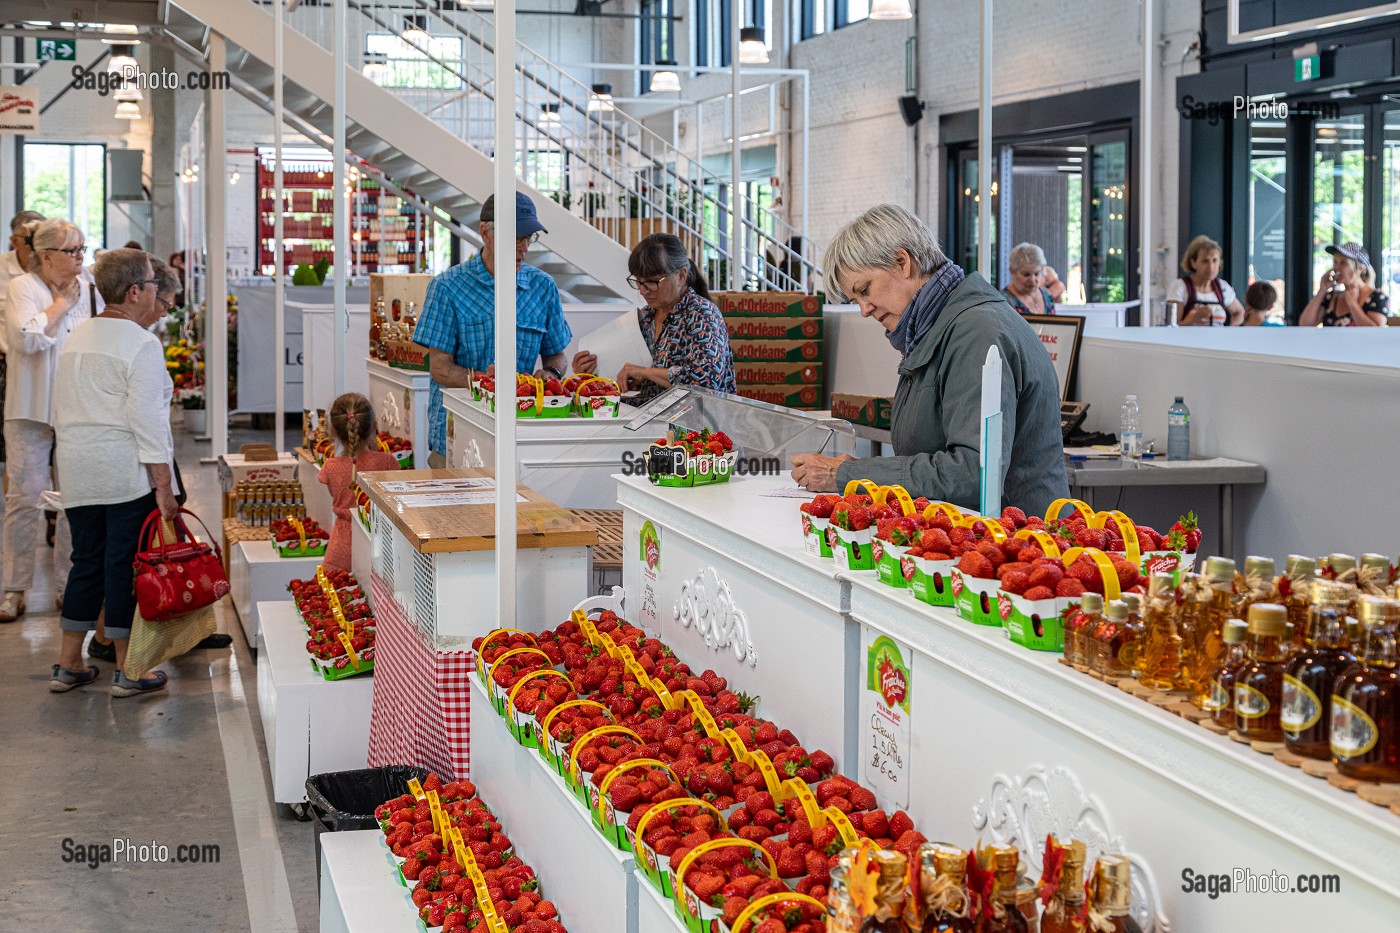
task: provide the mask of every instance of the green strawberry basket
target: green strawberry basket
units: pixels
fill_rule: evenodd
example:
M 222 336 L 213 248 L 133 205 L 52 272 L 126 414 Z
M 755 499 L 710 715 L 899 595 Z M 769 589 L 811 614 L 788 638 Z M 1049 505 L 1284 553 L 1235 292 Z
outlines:
M 1000 617 L 1011 641 L 1033 650 L 1063 652 L 1064 610 L 1069 603 L 1078 604 L 1078 598 L 1055 598 L 1039 600 L 1028 600 L 1023 596 L 1002 590 L 997 595 L 997 605 Z
M 829 518 L 819 518 L 803 512 L 801 518 L 804 541 L 804 550 L 809 556 L 821 558 L 833 558 L 833 553 L 827 538 L 827 533 L 830 523 Z
M 675 896 L 670 868 L 669 856 L 658 854 L 654 848 L 643 841 L 649 824 L 655 817 L 681 807 L 692 806 L 707 810 L 713 813 L 723 831 L 728 832 L 727 821 L 722 813 L 709 802 L 693 797 L 682 797 L 655 804 L 646 810 L 640 819 L 635 833 L 629 829 L 627 834 L 636 865 L 642 874 L 664 898 L 671 899 Z
M 997 604 L 997 595 L 999 591 L 999 580 L 971 576 L 956 568 L 952 572 L 951 587 L 958 615 L 973 624 L 988 626 L 1002 626 L 1002 620 Z
M 678 919 L 689 933 L 711 933 L 713 923 L 721 919 L 723 912 L 722 907 L 701 900 L 694 890 L 685 884 L 686 874 L 699 856 L 720 848 L 731 847 L 745 847 L 754 850 L 765 862 L 770 877 L 777 878 L 776 865 L 772 856 L 758 844 L 749 840 L 736 837 L 722 837 L 697 846 L 684 856 L 679 865 L 672 864 L 669 869 L 673 892 L 672 905 Z
M 905 576 L 902 563 L 904 557 L 911 548 L 907 545 L 900 545 L 876 537 L 872 542 L 872 554 L 879 581 L 884 584 L 896 588 L 908 588 L 909 582 Z
M 920 557 L 911 557 L 906 555 L 901 561 L 902 569 L 908 581 L 908 587 L 916 599 L 931 606 L 946 607 L 954 607 L 954 596 L 952 586 L 952 575 L 957 564 L 957 560 L 931 560 Z

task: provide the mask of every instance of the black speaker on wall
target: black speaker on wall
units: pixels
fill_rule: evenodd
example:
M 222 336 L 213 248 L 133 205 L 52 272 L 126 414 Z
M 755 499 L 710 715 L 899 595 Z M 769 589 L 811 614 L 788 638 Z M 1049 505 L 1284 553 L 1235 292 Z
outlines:
M 923 115 L 924 105 L 915 95 L 908 95 L 898 98 L 901 115 L 906 125 L 913 126 L 921 120 Z

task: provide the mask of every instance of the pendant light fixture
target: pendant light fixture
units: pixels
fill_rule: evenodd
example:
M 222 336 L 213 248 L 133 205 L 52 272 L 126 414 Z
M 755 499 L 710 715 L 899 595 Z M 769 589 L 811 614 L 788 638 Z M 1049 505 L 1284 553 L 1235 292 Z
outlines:
M 382 52 L 366 52 L 363 57 L 364 63 L 362 67 L 362 72 L 364 76 L 380 86 L 387 83 L 391 75 L 387 54 Z
M 560 104 L 556 102 L 549 102 L 541 105 L 541 115 L 539 123 L 540 128 L 552 128 L 557 129 L 562 127 L 562 120 L 560 114 Z
M 873 0 L 868 18 L 872 20 L 906 20 L 912 18 L 912 11 L 908 0 Z
M 425 49 L 431 40 L 431 36 L 428 30 L 428 19 L 426 13 L 411 13 L 404 16 L 405 27 L 402 39 L 409 44 L 420 49 Z
M 136 103 L 143 100 L 143 95 L 140 89 L 133 83 L 126 83 L 123 87 L 114 92 L 114 100 L 119 103 L 129 102 Z
M 675 70 L 677 63 L 673 60 L 662 60 L 654 63 L 664 69 L 653 72 L 652 78 L 649 87 L 650 92 L 657 93 L 679 92 L 681 88 L 679 76 Z
M 138 69 L 139 65 L 134 55 L 135 45 L 127 43 L 113 44 L 107 71 L 113 73 L 133 72 Z
M 615 107 L 612 95 L 612 85 L 608 83 L 598 83 L 591 86 L 591 94 L 587 109 L 589 113 L 602 113 L 615 111 Z
M 139 34 L 136 26 L 128 24 L 107 24 L 104 28 L 102 42 L 106 44 L 126 44 L 135 41 L 132 37 Z
M 118 104 L 114 115 L 116 119 L 136 120 L 141 118 L 141 112 L 137 103 L 128 101 L 119 103 Z
M 739 60 L 741 64 L 756 65 L 768 64 L 769 59 L 765 41 L 764 29 L 757 27 L 751 26 L 742 28 L 740 33 L 741 39 Z

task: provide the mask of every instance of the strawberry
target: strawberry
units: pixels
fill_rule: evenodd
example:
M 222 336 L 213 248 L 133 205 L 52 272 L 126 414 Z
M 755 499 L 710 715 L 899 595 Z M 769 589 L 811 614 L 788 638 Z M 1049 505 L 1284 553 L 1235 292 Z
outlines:
M 1030 575 L 1022 571 L 1005 574 L 1001 578 L 1001 588 L 1010 593 L 1019 595 L 1024 594 L 1029 587 Z
M 858 811 L 873 810 L 877 805 L 875 794 L 865 787 L 855 786 L 847 795 L 854 809 Z
M 958 563 L 958 569 L 963 573 L 969 576 L 991 580 L 994 576 L 994 568 L 987 556 L 976 551 L 968 551 Z
M 1043 550 L 1039 547 L 1035 545 L 1030 545 L 1018 552 L 1017 561 L 1023 563 L 1032 564 L 1045 557 Z
M 936 551 L 946 553 L 951 550 L 952 544 L 946 531 L 938 528 L 929 528 L 922 532 L 919 539 L 920 545 L 927 551 Z
M 1201 533 L 1199 529 L 1198 520 L 1193 511 L 1189 511 L 1171 526 L 1170 532 L 1180 532 L 1184 538 L 1187 552 L 1194 553 L 1197 549 L 1201 540 Z
M 1102 595 L 1104 587 L 1103 580 L 1098 568 L 1092 561 L 1076 561 L 1066 572 L 1066 576 L 1079 581 L 1087 591 Z
M 1064 576 L 1064 571 L 1055 565 L 1042 564 L 1036 566 L 1030 575 L 1027 584 L 1029 588 L 1035 588 L 1044 587 L 1053 590 Z
M 862 821 L 862 828 L 866 835 L 873 839 L 883 838 L 889 835 L 889 818 L 883 810 L 875 809 L 864 814 Z
M 1055 598 L 1055 591 L 1045 586 L 1038 586 L 1029 588 L 1025 591 L 1024 598 L 1030 601 L 1037 601 Z
M 850 510 L 849 514 L 850 530 L 857 531 L 866 529 L 870 527 L 872 522 L 872 512 L 869 507 L 861 506 Z
M 912 819 L 903 810 L 894 812 L 889 818 L 889 838 L 899 839 L 906 833 L 914 829 L 914 825 Z
M 1072 577 L 1065 577 L 1056 585 L 1055 592 L 1056 597 L 1073 598 L 1081 597 L 1086 590 L 1083 582 Z
M 1139 545 L 1141 550 L 1158 550 L 1161 538 L 1156 531 L 1150 527 L 1138 525 L 1135 530 L 1139 540 Z
M 1130 590 L 1138 584 L 1141 575 L 1138 567 L 1124 560 L 1114 560 L 1113 565 L 1118 577 L 1120 589 L 1124 591 Z
M 1027 522 L 1027 517 L 1024 511 L 1019 508 L 1012 506 L 1008 506 L 1004 508 L 1002 515 L 1002 524 L 1012 528 L 1019 529 L 1026 526 Z
M 988 558 L 994 568 L 1004 564 L 1007 560 L 1005 553 L 997 544 L 989 541 L 982 541 L 977 546 L 977 552 Z
M 1109 535 L 1104 529 L 1093 529 L 1085 527 L 1075 532 L 1073 536 L 1074 545 L 1084 547 L 1094 547 L 1102 549 L 1108 549 Z

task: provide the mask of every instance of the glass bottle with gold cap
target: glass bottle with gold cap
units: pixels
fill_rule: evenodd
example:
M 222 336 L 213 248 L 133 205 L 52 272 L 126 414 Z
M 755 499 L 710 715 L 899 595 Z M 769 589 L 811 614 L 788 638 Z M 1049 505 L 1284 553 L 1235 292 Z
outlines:
M 1292 655 L 1284 675 L 1280 721 L 1288 749 L 1295 754 L 1320 759 L 1330 758 L 1329 736 L 1331 697 L 1338 678 L 1357 661 L 1349 649 L 1348 612 L 1355 595 L 1355 588 L 1344 584 L 1318 580 L 1312 586 L 1312 603 L 1309 614 L 1309 625 L 1304 647 Z
M 1127 619 L 1123 624 L 1123 638 L 1118 651 L 1118 662 L 1123 676 L 1134 676 L 1138 675 L 1137 662 L 1140 657 L 1143 636 L 1142 595 L 1135 593 L 1123 593 L 1120 598 L 1127 608 Z
M 1236 678 L 1235 693 L 1236 731 L 1246 739 L 1278 742 L 1284 737 L 1280 723 L 1283 679 L 1287 663 L 1287 610 L 1279 604 L 1259 603 L 1250 608 L 1248 623 L 1247 661 Z
M 856 849 L 846 849 L 842 854 L 837 868 L 832 871 L 833 885 L 829 888 L 828 903 L 839 916 L 859 918 L 855 926 L 828 925 L 828 933 L 905 933 L 906 880 L 907 858 L 902 852 L 880 849 L 864 853 Z M 835 883 L 837 871 L 841 872 L 841 894 L 837 894 Z M 865 870 L 867 880 L 863 884 L 852 875 Z
M 1339 582 L 1355 586 L 1358 570 L 1358 560 L 1355 556 L 1339 553 L 1335 553 L 1319 559 L 1318 566 L 1319 576 L 1333 582 Z
M 920 882 L 919 903 L 913 912 L 918 918 L 910 923 L 910 905 L 906 903 L 906 928 L 914 933 L 974 933 L 976 923 L 969 915 L 970 902 L 966 885 L 968 853 L 954 846 L 942 844 L 924 844 L 919 851 L 919 876 Z
M 1086 857 L 1086 845 L 1081 841 L 1074 840 L 1066 843 L 1053 839 L 1047 842 L 1047 850 L 1063 848 L 1065 852 L 1059 876 L 1053 893 L 1047 903 L 1040 922 L 1040 933 L 1082 933 L 1086 930 L 1087 908 L 1084 887 L 1084 876 Z M 1046 884 L 1048 879 L 1042 878 L 1042 884 Z
M 1281 599 L 1277 586 L 1275 561 L 1270 557 L 1249 556 L 1245 560 L 1243 573 L 1243 591 L 1235 598 L 1233 618 L 1247 618 L 1248 607 L 1258 602 L 1277 602 Z
M 1367 595 L 1386 598 L 1390 584 L 1391 563 L 1387 555 L 1372 553 L 1361 554 L 1357 576 L 1358 595 Z M 1353 615 L 1357 614 L 1359 603 L 1353 605 Z
M 1170 689 L 1180 664 L 1181 638 L 1177 628 L 1176 580 L 1173 574 L 1155 573 L 1150 576 L 1148 599 L 1143 613 L 1144 627 L 1141 649 L 1132 666 L 1139 671 L 1139 683 L 1159 689 Z
M 1205 709 L 1211 712 L 1213 722 L 1233 728 L 1235 724 L 1234 699 L 1234 689 L 1237 676 L 1247 660 L 1245 646 L 1247 635 L 1247 624 L 1238 619 L 1229 619 L 1222 632 L 1224 647 L 1221 662 L 1211 677 L 1211 696 Z
M 1317 562 L 1312 558 L 1301 555 L 1288 555 L 1284 573 L 1278 580 L 1278 587 L 1282 600 L 1288 611 L 1292 645 L 1296 648 L 1303 647 L 1307 630 L 1308 612 L 1311 600 L 1311 584 L 1316 577 Z
M 990 854 L 990 870 L 994 872 L 990 909 L 984 911 L 977 924 L 977 933 L 1028 933 L 1029 923 L 1019 905 L 1018 875 L 1019 869 L 1019 851 L 1014 847 L 989 847 L 983 854 Z
M 846 867 L 838 865 L 830 870 L 827 898 L 829 913 L 827 925 L 827 933 L 859 933 L 863 919 L 849 891 Z
M 1339 772 L 1347 777 L 1384 783 L 1400 783 L 1400 657 L 1397 653 L 1396 633 L 1400 622 L 1400 600 L 1362 596 L 1359 611 L 1365 634 L 1359 663 L 1338 679 L 1332 700 L 1330 730 L 1330 752 Z M 1400 598 L 1400 586 L 1396 586 L 1396 596 Z
M 1079 610 L 1071 615 L 1064 634 L 1065 659 L 1078 670 L 1089 670 L 1089 655 L 1087 648 L 1089 641 L 1085 634 L 1092 632 L 1102 618 L 1103 598 L 1100 594 L 1087 592 L 1082 595 Z
M 1113 933 L 1141 933 L 1141 929 L 1130 915 L 1131 905 L 1131 867 L 1129 862 L 1120 856 L 1104 855 L 1097 860 L 1094 867 L 1094 899 L 1093 912 L 1099 916 L 1090 928 L 1108 933 L 1099 923 L 1104 922 L 1110 924 Z
M 1223 647 L 1222 633 L 1225 622 L 1233 614 L 1235 562 L 1227 558 L 1209 557 L 1206 562 L 1202 579 L 1198 581 L 1190 602 L 1192 611 L 1183 613 L 1183 619 L 1190 619 L 1189 625 L 1183 625 L 1182 671 L 1178 682 L 1189 691 L 1191 703 L 1204 710 L 1210 698 L 1210 677 L 1219 665 Z
M 1103 677 L 1125 677 L 1130 671 L 1120 659 L 1120 652 L 1125 642 L 1132 643 L 1127 626 L 1129 614 L 1127 604 L 1121 600 L 1112 600 L 1106 604 L 1102 620 L 1094 630 L 1087 648 L 1090 654 L 1090 667 L 1093 672 Z

